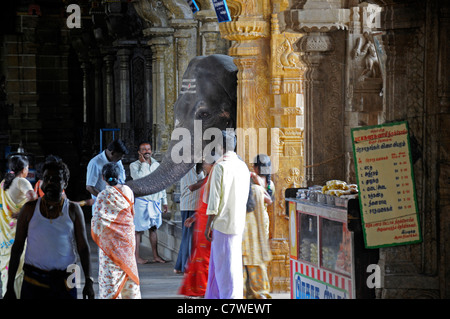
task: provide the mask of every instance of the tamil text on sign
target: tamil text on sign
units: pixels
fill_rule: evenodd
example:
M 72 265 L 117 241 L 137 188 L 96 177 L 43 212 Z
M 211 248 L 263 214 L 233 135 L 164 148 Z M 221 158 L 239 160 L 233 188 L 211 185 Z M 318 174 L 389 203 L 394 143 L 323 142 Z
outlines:
M 367 248 L 416 243 L 421 241 L 421 236 L 418 218 L 413 169 L 410 153 L 410 147 L 407 121 L 382 125 L 352 129 L 352 138 L 357 179 L 360 193 L 360 203 L 365 243 Z

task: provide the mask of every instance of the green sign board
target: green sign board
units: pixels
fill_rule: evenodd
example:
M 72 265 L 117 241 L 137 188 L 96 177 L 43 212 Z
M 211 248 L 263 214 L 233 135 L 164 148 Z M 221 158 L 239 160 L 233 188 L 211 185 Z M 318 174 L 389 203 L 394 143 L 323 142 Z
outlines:
M 417 243 L 422 241 L 419 221 L 409 137 L 407 121 L 374 126 L 355 128 L 351 130 L 355 168 L 359 190 L 360 207 L 365 244 L 366 248 L 372 248 Z

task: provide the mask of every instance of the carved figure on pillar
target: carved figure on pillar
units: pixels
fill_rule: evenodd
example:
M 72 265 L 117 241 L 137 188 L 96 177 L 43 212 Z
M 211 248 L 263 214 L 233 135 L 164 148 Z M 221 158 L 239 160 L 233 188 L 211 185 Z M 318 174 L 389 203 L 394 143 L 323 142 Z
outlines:
M 361 74 L 360 78 L 368 77 L 373 78 L 377 78 L 381 76 L 380 69 L 376 49 L 374 44 L 370 37 L 369 32 L 364 32 L 363 36 L 365 40 L 365 44 L 362 43 L 363 39 L 359 37 L 356 42 L 355 48 L 353 50 L 353 57 L 356 59 L 360 57 L 364 57 L 364 64 L 365 66 L 363 71 Z

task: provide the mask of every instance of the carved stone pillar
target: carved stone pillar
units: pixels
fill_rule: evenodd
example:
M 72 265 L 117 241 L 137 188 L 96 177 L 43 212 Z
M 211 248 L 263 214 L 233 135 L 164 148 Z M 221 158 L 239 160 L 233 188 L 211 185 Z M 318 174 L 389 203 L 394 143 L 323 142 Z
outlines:
M 229 50 L 229 55 L 235 57 L 234 61 L 238 68 L 237 120 L 236 127 L 244 130 L 256 128 L 254 121 L 254 116 L 257 112 L 256 98 L 256 86 L 254 81 L 257 74 L 257 67 L 260 66 L 261 43 L 255 40 L 268 36 L 268 23 L 257 19 L 248 18 L 241 21 L 233 21 L 219 24 L 222 37 L 232 41 L 233 44 Z M 238 143 L 244 152 L 248 148 L 248 144 L 244 139 L 244 134 L 238 137 Z M 245 33 L 240 31 L 246 29 Z
M 130 50 L 122 48 L 118 50 L 117 54 L 119 61 L 119 78 L 120 96 L 120 118 L 119 123 L 130 123 L 131 120 L 130 115 L 130 54 Z
M 171 25 L 175 30 L 174 34 L 173 34 L 176 46 L 174 50 L 177 56 L 176 68 L 176 72 L 177 84 L 175 92 L 179 92 L 181 85 L 183 75 L 191 59 L 197 55 L 197 32 L 195 28 L 197 24 L 195 21 L 183 20 L 172 20 Z M 173 122 L 173 115 L 172 118 L 169 122 Z
M 441 139 L 439 143 L 441 146 L 439 171 L 440 204 L 439 211 L 441 212 L 440 223 L 441 242 L 446 244 L 441 255 L 445 256 L 442 262 L 444 270 L 441 271 L 440 279 L 441 291 L 441 297 L 450 299 L 450 232 L 447 230 L 450 229 L 450 217 L 448 213 L 442 213 L 450 210 L 450 185 L 448 182 L 448 176 L 450 176 L 450 156 L 448 152 L 443 150 L 449 150 L 450 140 L 450 132 L 446 128 L 450 127 L 450 61 L 449 57 L 450 53 L 450 4 L 442 2 L 439 11 L 440 30 L 439 35 L 439 64 L 438 68 L 439 72 L 437 84 L 439 89 L 438 90 L 439 109 L 440 113 L 438 127 L 441 127 Z M 427 71 L 432 75 L 434 70 Z M 431 62 L 432 57 L 429 58 Z
M 152 50 L 152 69 L 153 75 L 152 79 L 153 91 L 153 147 L 156 159 L 160 160 L 164 151 L 163 135 L 168 135 L 165 118 L 166 118 L 166 104 L 165 81 L 165 55 L 168 44 L 167 40 L 162 36 L 160 37 L 154 37 L 149 43 Z M 171 32 L 174 30 L 170 29 L 164 32 Z M 167 148 L 166 144 L 165 148 Z
M 302 144 L 302 113 L 301 64 L 291 45 L 300 37 L 295 35 L 279 34 L 278 22 L 270 4 L 264 0 L 253 4 L 243 1 L 228 1 L 233 21 L 219 24 L 222 37 L 233 42 L 228 54 L 233 56 L 238 69 L 238 88 L 237 127 L 247 134 L 238 135 L 238 150 L 252 169 L 253 158 L 249 155 L 258 142 L 257 153 L 266 153 L 272 158 L 272 177 L 276 190 L 274 204 L 268 207 L 270 222 L 269 237 L 273 257 L 269 268 L 272 291 L 288 291 L 290 287 L 289 270 L 288 237 L 289 232 L 288 223 L 284 214 L 284 192 L 287 188 L 300 186 L 303 182 L 303 172 L 301 171 L 303 151 Z M 273 4 L 274 10 L 281 10 L 287 6 L 287 2 L 276 1 Z M 251 131 L 258 135 L 250 139 Z
M 345 179 L 345 141 L 345 132 L 344 127 L 346 103 L 344 93 L 348 90 L 344 83 L 345 75 L 346 49 L 345 42 L 348 34 L 345 30 L 349 27 L 351 12 L 342 1 L 310 0 L 306 1 L 298 1 L 288 10 L 283 13 L 286 27 L 304 35 L 298 43 L 298 49 L 306 68 L 304 77 L 305 105 L 305 158 L 306 178 L 308 185 L 322 184 L 331 179 Z
M 355 177 L 353 157 L 353 150 L 350 135 L 351 128 L 366 125 L 377 125 L 384 122 L 383 103 L 383 81 L 386 77 L 385 72 L 385 55 L 380 34 L 375 32 L 380 28 L 380 15 L 381 7 L 373 4 L 363 3 L 351 8 L 351 13 L 348 32 L 346 38 L 346 57 L 345 84 L 346 88 L 345 93 L 345 124 L 344 131 L 345 137 L 344 146 L 346 167 L 345 180 L 349 182 L 356 182 Z
M 114 83 L 113 72 L 114 56 L 110 55 L 106 55 L 104 58 L 105 66 L 105 90 L 106 88 L 105 97 L 105 110 L 104 112 L 105 122 L 108 126 L 114 123 Z
M 438 275 L 443 253 L 439 250 L 443 248 L 436 241 L 439 236 L 439 224 L 444 221 L 439 219 L 439 212 L 444 210 L 440 207 L 439 190 L 439 178 L 442 160 L 439 145 L 446 145 L 442 127 L 444 117 L 441 113 L 438 98 L 439 74 L 447 69 L 439 64 L 439 50 L 445 42 L 439 42 L 439 35 L 445 35 L 447 30 L 443 29 L 442 19 L 439 15 L 439 1 L 411 2 L 406 2 L 400 6 L 392 3 L 384 7 L 382 24 L 384 31 L 383 42 L 386 53 L 386 73 L 384 99 L 385 121 L 407 120 L 410 134 L 418 144 L 412 143 L 413 164 L 417 206 L 419 212 L 423 242 L 419 244 L 380 248 L 381 286 L 378 297 L 385 298 L 438 298 L 443 296 L 439 290 L 442 286 L 443 278 Z M 430 166 L 426 163 L 436 163 Z
M 272 156 L 275 155 L 277 159 L 277 170 L 273 177 L 276 188 L 276 198 L 273 208 L 273 217 L 271 221 L 271 244 L 273 259 L 271 264 L 272 282 L 275 291 L 286 291 L 290 289 L 289 268 L 289 247 L 288 240 L 289 228 L 288 221 L 285 216 L 285 191 L 288 187 L 304 187 L 304 144 L 303 140 L 304 122 L 304 97 L 302 84 L 304 75 L 304 66 L 295 50 L 295 43 L 304 35 L 287 32 L 280 33 L 277 11 L 273 11 L 271 15 L 270 72 L 270 79 L 271 107 L 269 111 L 272 134 L 271 138 L 272 144 Z M 280 3 L 278 10 L 282 10 L 283 3 Z
M 103 75 L 102 68 L 102 62 L 101 58 L 97 57 L 92 57 L 92 63 L 94 70 L 93 69 L 94 80 L 93 78 L 94 84 L 94 90 L 93 94 L 94 98 L 94 122 L 102 125 L 104 121 L 103 114 L 103 90 L 102 79 Z
M 152 54 L 151 49 L 145 49 L 144 51 L 145 65 L 145 94 L 146 116 L 146 122 L 148 123 L 152 123 L 152 116 L 153 118 L 152 109 L 152 95 L 153 91 L 152 78 Z M 149 129 L 150 129 L 151 132 L 151 126 Z
M 210 55 L 216 53 L 221 53 L 218 45 L 220 40 L 219 36 L 220 34 L 219 27 L 216 15 L 214 10 L 201 10 L 196 14 L 195 18 L 200 21 L 201 25 L 199 29 L 200 41 L 199 45 L 201 46 L 200 53 L 203 55 Z M 225 54 L 227 52 L 222 52 Z
M 324 97 L 324 85 L 323 70 L 320 69 L 321 63 L 326 57 L 326 53 L 332 49 L 331 38 L 325 33 L 311 33 L 302 37 L 298 44 L 298 48 L 301 53 L 301 59 L 306 67 L 304 82 L 305 100 L 305 159 L 306 165 L 305 170 L 306 182 L 310 185 L 323 183 L 324 178 L 320 164 L 326 160 L 321 154 L 321 150 L 324 146 L 320 144 L 320 135 L 323 134 L 323 123 L 320 122 L 320 114 L 325 111 L 322 105 Z
M 89 114 L 88 116 L 90 104 L 90 92 L 91 92 L 90 88 L 91 70 L 91 66 L 89 62 L 85 61 L 81 63 L 81 67 L 83 74 L 83 121 L 86 125 L 90 119 Z

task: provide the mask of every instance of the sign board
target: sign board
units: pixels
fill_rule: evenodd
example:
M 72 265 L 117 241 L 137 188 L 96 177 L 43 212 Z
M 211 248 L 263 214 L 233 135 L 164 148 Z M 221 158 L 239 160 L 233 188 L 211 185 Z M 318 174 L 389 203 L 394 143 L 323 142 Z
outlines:
M 407 122 L 399 122 L 375 126 L 356 128 L 351 130 L 356 174 L 360 194 L 359 199 L 365 246 L 371 248 L 417 243 L 422 241 L 419 222 L 414 178 Z
M 226 0 L 212 0 L 213 5 L 215 9 L 219 24 L 221 22 L 226 22 L 231 21 L 231 18 Z
M 353 284 L 351 279 L 346 277 L 341 276 L 323 269 L 318 269 L 309 264 L 294 260 L 291 259 L 291 299 L 352 299 L 353 289 Z
M 195 0 L 186 0 L 193 13 L 197 13 L 195 12 L 199 11 L 198 5 L 196 4 Z

